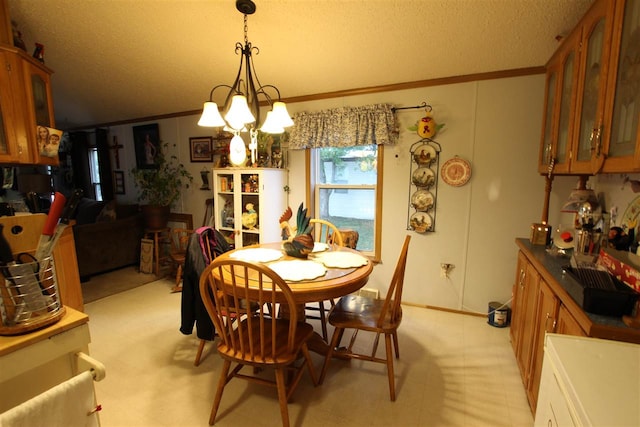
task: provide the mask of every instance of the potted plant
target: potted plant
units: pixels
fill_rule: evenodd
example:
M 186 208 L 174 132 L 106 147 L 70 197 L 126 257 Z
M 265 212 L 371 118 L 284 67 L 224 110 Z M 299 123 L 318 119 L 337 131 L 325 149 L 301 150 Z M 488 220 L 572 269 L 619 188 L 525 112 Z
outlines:
M 181 162 L 180 164 L 175 154 L 167 158 L 164 154 L 169 144 L 165 143 L 156 155 L 155 168 L 132 168 L 131 173 L 138 192 L 138 201 L 147 203 L 141 207 L 144 214 L 147 228 L 158 229 L 166 227 L 171 207 L 179 197 L 182 188 L 188 188 L 193 181 L 193 177 Z

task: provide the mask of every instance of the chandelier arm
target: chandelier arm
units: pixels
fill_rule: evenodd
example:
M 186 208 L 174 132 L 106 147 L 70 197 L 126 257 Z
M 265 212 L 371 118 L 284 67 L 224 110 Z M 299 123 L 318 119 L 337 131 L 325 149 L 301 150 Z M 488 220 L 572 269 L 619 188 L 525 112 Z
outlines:
M 211 91 L 210 90 L 209 102 L 214 102 L 213 99 L 213 94 L 215 90 L 221 87 L 223 87 L 233 90 L 233 87 L 230 86 L 225 84 L 221 84 L 213 87 Z
M 272 105 L 274 101 L 274 97 L 271 97 L 265 90 L 266 88 L 270 88 L 274 90 L 276 92 L 277 96 L 276 102 L 277 101 L 281 101 L 281 98 L 280 93 L 276 86 L 269 84 L 261 86 L 257 89 L 257 93 L 260 94 L 264 95 L 270 105 Z
M 245 86 L 245 90 L 243 90 L 243 82 L 242 75 L 243 65 L 246 66 L 245 63 L 246 53 L 245 53 L 247 46 L 243 47 L 241 43 L 237 41 L 235 50 L 237 55 L 239 49 L 241 51 L 240 58 L 240 63 L 236 77 L 233 84 L 230 87 L 230 91 L 226 97 L 224 105 L 224 109 L 227 110 L 230 104 L 229 104 L 233 96 L 237 94 L 240 95 L 245 95 L 246 90 L 246 83 Z
M 245 47 L 246 64 L 245 73 L 246 78 L 247 100 L 250 109 L 256 120 L 256 125 L 260 123 L 260 111 L 258 99 L 258 92 L 256 89 L 256 81 L 260 85 L 253 63 L 251 55 L 252 48 L 249 42 Z

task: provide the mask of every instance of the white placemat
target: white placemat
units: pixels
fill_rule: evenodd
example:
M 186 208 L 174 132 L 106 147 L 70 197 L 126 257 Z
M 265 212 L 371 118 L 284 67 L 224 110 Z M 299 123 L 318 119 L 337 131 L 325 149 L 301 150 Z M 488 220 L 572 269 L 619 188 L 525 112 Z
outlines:
M 286 281 L 293 281 L 310 280 L 325 275 L 327 271 L 324 265 L 310 260 L 284 260 L 269 264 L 269 267 L 273 270 Z
M 328 249 L 329 247 L 330 246 L 326 243 L 318 242 L 314 242 L 314 247 L 312 251 L 313 252 L 322 252 Z
M 262 248 L 249 248 L 247 249 L 243 249 L 236 251 L 230 255 L 230 257 L 239 260 L 249 262 L 261 262 L 265 263 L 277 260 L 283 257 L 283 252 L 279 250 L 274 249 Z
M 326 252 L 320 253 L 314 256 L 315 259 L 330 268 L 350 268 L 359 267 L 367 264 L 369 259 L 357 253 L 342 251 L 336 251 L 334 252 Z

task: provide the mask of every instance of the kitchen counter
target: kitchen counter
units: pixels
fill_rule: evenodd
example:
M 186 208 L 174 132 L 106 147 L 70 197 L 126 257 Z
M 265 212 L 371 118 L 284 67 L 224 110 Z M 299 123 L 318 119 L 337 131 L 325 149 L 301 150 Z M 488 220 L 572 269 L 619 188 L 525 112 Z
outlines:
M 88 354 L 88 346 L 90 342 L 90 338 L 87 315 L 72 308 L 65 307 L 66 311 L 62 319 L 50 326 L 23 335 L 7 336 L 0 336 L 0 412 L 3 412 L 67 380 L 76 374 L 78 369 L 78 363 L 76 353 L 81 352 Z
M 592 337 L 621 341 L 640 343 L 640 329 L 636 329 L 626 326 L 620 317 L 606 316 L 589 313 L 584 311 L 578 302 L 582 290 L 580 284 L 569 275 L 564 272 L 563 267 L 569 265 L 571 256 L 551 254 L 544 246 L 531 244 L 528 238 L 516 238 L 516 244 L 527 258 L 536 268 L 543 278 L 553 289 L 562 303 L 569 311 L 588 335 Z
M 9 336 L 0 336 L 0 357 L 4 356 L 35 343 L 44 340 L 88 322 L 88 315 L 69 307 L 65 307 L 66 313 L 59 321 L 47 327 L 25 334 Z

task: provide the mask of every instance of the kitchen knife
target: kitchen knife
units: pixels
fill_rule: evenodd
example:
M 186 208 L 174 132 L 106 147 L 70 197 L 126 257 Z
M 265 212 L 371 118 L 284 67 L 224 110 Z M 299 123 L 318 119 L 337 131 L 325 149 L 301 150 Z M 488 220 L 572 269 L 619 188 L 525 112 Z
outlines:
M 76 189 L 67 201 L 63 208 L 58 216 L 59 220 L 54 225 L 52 229 L 47 228 L 48 224 L 44 225 L 46 229 L 43 233 L 51 234 L 51 236 L 40 253 L 41 257 L 36 259 L 40 260 L 45 257 L 50 256 L 58 240 L 68 225 L 71 217 L 75 212 L 81 199 L 83 194 L 83 190 Z
M 54 200 L 51 206 L 41 234 L 35 254 L 36 259 L 40 260 L 43 258 L 52 237 L 55 229 L 66 203 L 66 198 L 62 193 L 56 192 L 54 196 Z

